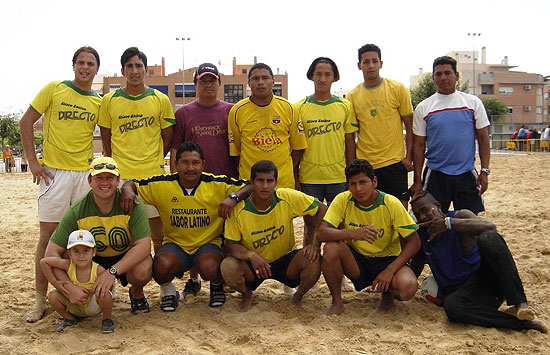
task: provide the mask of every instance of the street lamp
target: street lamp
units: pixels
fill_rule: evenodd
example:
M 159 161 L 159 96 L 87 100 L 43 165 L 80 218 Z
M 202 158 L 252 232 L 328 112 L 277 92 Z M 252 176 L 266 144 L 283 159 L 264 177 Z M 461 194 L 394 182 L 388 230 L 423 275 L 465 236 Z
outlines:
M 468 33 L 468 36 L 472 36 L 473 48 L 472 54 L 473 66 L 473 95 L 475 95 L 476 87 L 475 65 L 476 58 L 475 57 L 475 39 L 476 35 L 477 37 L 481 36 L 481 33 Z
M 178 41 L 182 41 L 182 79 L 183 77 L 182 85 L 183 105 L 185 104 L 185 67 L 184 63 L 185 63 L 184 59 L 184 55 L 185 51 L 184 50 L 184 45 L 185 41 L 189 41 L 192 39 L 188 37 L 176 37 L 177 42 Z

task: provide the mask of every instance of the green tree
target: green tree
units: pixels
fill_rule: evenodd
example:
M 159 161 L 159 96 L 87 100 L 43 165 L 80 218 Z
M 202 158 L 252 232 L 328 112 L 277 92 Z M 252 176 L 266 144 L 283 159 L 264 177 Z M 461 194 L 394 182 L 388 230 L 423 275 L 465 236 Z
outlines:
M 20 145 L 19 124 L 19 120 L 21 116 L 21 113 L 9 113 L 0 115 L 0 138 L 2 150 L 7 142 L 11 145 Z
M 35 132 L 34 135 L 34 143 L 35 147 L 36 147 L 40 146 L 43 142 L 44 137 L 42 132 Z
M 438 91 L 432 79 L 432 73 L 425 73 L 419 81 L 417 85 L 410 89 L 412 102 L 414 109 L 421 102 L 432 95 Z M 456 83 L 456 90 L 464 92 L 467 92 L 469 87 L 469 81 L 464 82 L 458 81 Z
M 492 99 L 486 98 L 488 99 L 482 99 L 485 109 L 489 118 L 493 122 L 497 122 L 503 119 L 509 112 L 509 108 L 503 102 L 498 99 Z

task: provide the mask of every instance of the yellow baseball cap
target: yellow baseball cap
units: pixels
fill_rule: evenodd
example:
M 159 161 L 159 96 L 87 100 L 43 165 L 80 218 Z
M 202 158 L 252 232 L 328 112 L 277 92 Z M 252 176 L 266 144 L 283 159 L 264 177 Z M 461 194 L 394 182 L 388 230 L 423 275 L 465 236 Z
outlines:
M 98 174 L 106 172 L 118 176 L 120 176 L 118 166 L 116 162 L 113 158 L 109 157 L 98 157 L 93 160 L 90 165 L 89 172 L 92 177 Z

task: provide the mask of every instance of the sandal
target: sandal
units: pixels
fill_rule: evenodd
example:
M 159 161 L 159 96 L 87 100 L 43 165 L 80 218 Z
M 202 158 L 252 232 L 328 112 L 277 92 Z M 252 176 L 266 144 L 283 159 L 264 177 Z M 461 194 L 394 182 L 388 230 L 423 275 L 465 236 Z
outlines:
M 177 309 L 179 302 L 179 294 L 177 291 L 175 295 L 167 295 L 162 298 L 162 303 L 161 301 L 160 307 L 163 312 L 173 312 Z
M 129 296 L 131 305 L 131 309 L 130 310 L 133 315 L 135 315 L 139 313 L 148 313 L 150 310 L 150 308 L 146 298 L 145 297 L 141 298 L 138 299 L 133 297 L 132 292 L 130 287 L 129 292 Z
M 77 324 L 77 319 L 71 319 L 63 318 L 63 319 L 60 326 L 56 329 L 56 332 L 59 333 L 64 332 L 64 329 L 69 326 L 73 326 Z

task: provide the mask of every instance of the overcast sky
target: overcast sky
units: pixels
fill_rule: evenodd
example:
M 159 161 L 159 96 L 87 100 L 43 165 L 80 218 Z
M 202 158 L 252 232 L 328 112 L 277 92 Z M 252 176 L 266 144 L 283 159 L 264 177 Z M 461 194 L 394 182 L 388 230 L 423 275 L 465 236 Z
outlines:
M 357 65 L 357 49 L 367 42 L 381 46 L 383 65 L 380 75 L 400 81 L 409 87 L 409 76 L 417 74 L 420 67 L 429 72 L 434 58 L 454 50 L 472 50 L 474 44 L 468 32 L 482 33 L 475 40 L 475 50 L 487 47 L 487 63 L 500 63 L 504 56 L 508 56 L 510 65 L 518 65 L 518 70 L 550 75 L 550 50 L 547 18 L 550 11 L 550 1 L 524 0 L 520 2 L 507 0 L 419 1 L 323 1 L 282 0 L 278 1 L 181 1 L 103 0 L 81 1 L 58 0 L 50 1 L 19 0 L 2 2 L 0 14 L 0 113 L 24 110 L 43 86 L 51 80 L 73 79 L 71 61 L 73 52 L 82 45 L 91 45 L 97 49 L 101 58 L 100 74 L 120 73 L 119 57 L 127 47 L 136 46 L 146 53 L 150 65 L 159 64 L 165 57 L 167 73 L 175 72 L 182 67 L 182 45 L 175 37 L 190 37 L 191 41 L 185 43 L 185 68 L 205 62 L 221 63 L 219 70 L 230 75 L 233 56 L 239 64 L 252 64 L 254 56 L 274 69 L 289 73 L 289 99 L 294 102 L 312 93 L 313 84 L 304 76 L 312 60 L 319 56 L 330 56 L 339 66 L 341 80 L 333 85 L 333 90 L 350 89 L 363 80 Z

